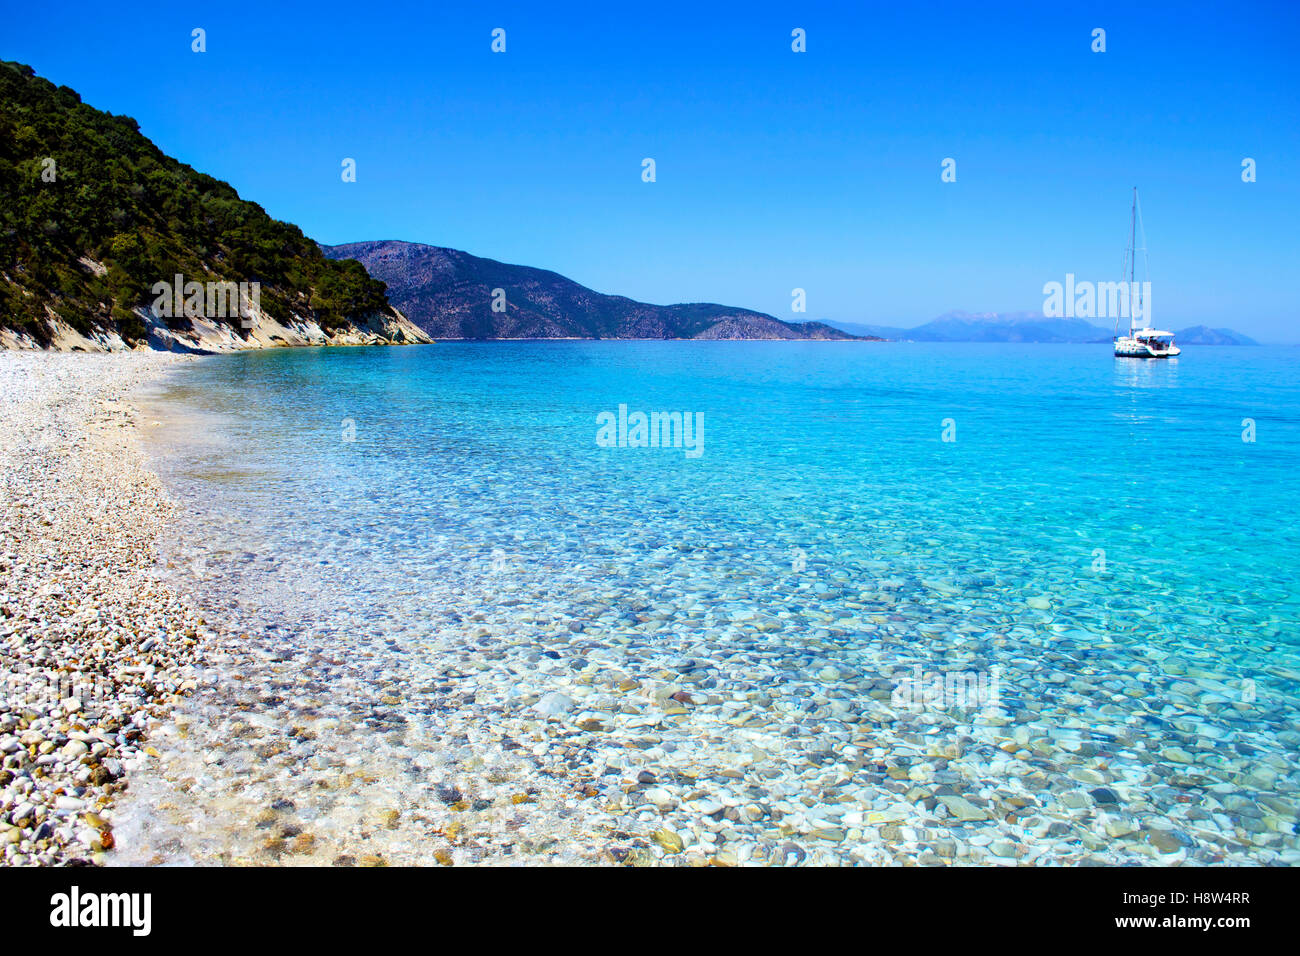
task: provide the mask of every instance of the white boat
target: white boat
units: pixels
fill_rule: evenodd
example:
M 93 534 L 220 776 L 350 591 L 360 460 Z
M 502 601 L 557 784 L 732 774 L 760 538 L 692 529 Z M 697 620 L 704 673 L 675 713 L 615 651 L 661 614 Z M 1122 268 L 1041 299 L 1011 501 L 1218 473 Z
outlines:
M 1179 355 L 1181 351 L 1174 343 L 1174 332 L 1156 329 L 1149 326 L 1138 327 L 1138 317 L 1144 314 L 1142 295 L 1142 287 L 1135 282 L 1135 269 L 1137 228 L 1140 218 L 1136 186 L 1134 187 L 1130 231 L 1130 242 L 1125 256 L 1124 271 L 1128 273 L 1130 326 L 1127 335 L 1119 335 L 1120 315 L 1116 315 L 1114 342 L 1114 356 L 1129 358 L 1167 358 Z M 1143 229 L 1143 249 L 1145 262 L 1145 237 Z
M 1118 357 L 1145 358 L 1161 358 L 1174 357 L 1180 354 L 1181 349 L 1174 344 L 1174 333 L 1167 331 L 1148 328 L 1135 329 L 1131 328 L 1129 334 L 1122 336 L 1117 335 L 1114 340 L 1114 354 Z

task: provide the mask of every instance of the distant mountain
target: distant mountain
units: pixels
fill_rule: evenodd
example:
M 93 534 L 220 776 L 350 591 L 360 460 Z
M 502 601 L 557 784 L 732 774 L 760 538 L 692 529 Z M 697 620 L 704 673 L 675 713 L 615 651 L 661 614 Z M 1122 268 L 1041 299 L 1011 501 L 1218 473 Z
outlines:
M 1012 342 L 1029 343 L 1068 343 L 1109 342 L 1112 338 L 1112 330 L 1075 318 L 1046 318 L 1038 313 L 979 313 L 949 312 L 912 331 L 908 337 L 918 341 Z
M 536 338 L 627 339 L 852 339 L 854 335 L 820 322 L 789 323 L 755 311 L 714 304 L 651 305 L 620 296 L 598 293 L 554 272 L 478 257 L 458 250 L 401 241 L 373 241 L 321 247 L 328 258 L 360 260 L 371 276 L 386 283 L 388 299 L 434 339 L 532 339 Z M 504 297 L 504 311 L 494 311 L 493 303 Z
M 950 312 L 920 326 L 910 329 L 879 326 L 852 325 L 851 330 L 870 329 L 887 338 L 923 342 L 1011 342 L 1056 343 L 1110 342 L 1112 330 L 1093 325 L 1080 319 L 1048 319 L 1037 313 L 978 313 Z M 849 328 L 850 323 L 830 323 L 841 328 Z
M 259 205 L 241 199 L 233 187 L 168 157 L 140 132 L 136 120 L 91 108 L 69 87 L 57 87 L 23 64 L 0 61 L 0 347 L 88 349 L 117 349 L 146 344 L 159 348 L 253 348 L 273 345 L 419 341 L 424 336 L 390 308 L 381 283 L 370 278 L 359 263 L 330 261 L 297 227 L 271 218 Z M 182 288 L 201 288 L 191 306 L 159 308 L 158 283 L 172 283 L 179 273 Z M 229 283 L 257 283 L 260 299 L 246 308 L 246 322 L 230 304 Z M 217 309 L 197 303 L 204 296 L 221 296 Z
M 1180 345 L 1212 345 L 1257 346 L 1258 342 L 1242 334 L 1226 328 L 1215 329 L 1202 325 L 1198 325 L 1175 332 L 1175 340 Z
M 924 342 L 1010 342 L 1033 343 L 1111 343 L 1113 335 L 1113 327 L 1098 326 L 1077 318 L 1044 318 L 1040 313 L 977 313 L 951 312 L 912 329 L 842 322 L 829 322 L 833 326 L 857 335 L 870 334 L 898 340 Z M 1174 333 L 1179 345 L 1256 345 L 1252 339 L 1228 329 L 1211 329 L 1204 326 L 1197 326 Z
M 905 340 L 909 338 L 914 330 L 900 327 L 848 322 L 825 320 L 826 324 L 856 336 L 870 338 L 874 337 L 890 340 Z

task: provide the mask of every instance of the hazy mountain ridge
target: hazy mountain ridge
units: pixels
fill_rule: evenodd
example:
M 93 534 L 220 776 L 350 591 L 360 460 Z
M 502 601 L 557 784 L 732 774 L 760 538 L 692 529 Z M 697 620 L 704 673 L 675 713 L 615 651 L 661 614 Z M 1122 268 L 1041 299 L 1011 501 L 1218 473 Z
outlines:
M 1260 345 L 1257 341 L 1243 334 L 1227 328 L 1213 328 L 1203 325 L 1197 325 L 1176 332 L 1176 340 L 1179 344 L 1192 345 L 1216 345 L 1255 346 Z
M 321 246 L 327 257 L 358 259 L 373 277 L 386 283 L 389 300 L 434 339 L 530 339 L 534 338 L 629 339 L 853 339 L 855 335 L 821 322 L 791 323 L 751 310 L 709 303 L 653 305 L 621 296 L 599 293 L 553 271 L 500 262 L 453 249 L 403 241 L 387 240 Z M 492 310 L 495 289 L 505 290 L 505 312 Z
M 858 335 L 870 334 L 901 341 L 931 342 L 1111 343 L 1114 327 L 1099 326 L 1078 318 L 1047 318 L 1033 312 L 1001 313 L 969 313 L 956 311 L 948 313 L 915 328 L 907 328 L 844 322 L 829 322 L 833 326 Z M 1254 340 L 1231 329 L 1211 329 L 1203 325 L 1175 331 L 1176 342 L 1191 345 L 1258 345 Z

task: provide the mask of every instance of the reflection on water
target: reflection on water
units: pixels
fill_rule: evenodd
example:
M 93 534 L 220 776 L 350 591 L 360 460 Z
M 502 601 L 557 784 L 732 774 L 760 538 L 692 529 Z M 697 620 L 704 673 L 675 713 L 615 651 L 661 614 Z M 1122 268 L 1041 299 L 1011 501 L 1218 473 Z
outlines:
M 1128 388 L 1149 388 L 1174 387 L 1178 386 L 1179 357 L 1156 359 L 1118 358 L 1114 359 L 1115 381 L 1116 385 Z

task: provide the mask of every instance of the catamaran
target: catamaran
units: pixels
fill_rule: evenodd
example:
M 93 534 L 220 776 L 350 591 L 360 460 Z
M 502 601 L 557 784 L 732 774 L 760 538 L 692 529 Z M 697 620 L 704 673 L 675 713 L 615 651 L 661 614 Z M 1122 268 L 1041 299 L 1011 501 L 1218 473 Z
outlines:
M 1126 253 L 1123 271 L 1128 273 L 1130 326 L 1127 335 L 1119 335 L 1120 316 L 1117 311 L 1114 336 L 1114 356 L 1119 357 L 1148 358 L 1165 358 L 1177 356 L 1181 351 L 1174 343 L 1174 332 L 1155 329 L 1148 326 L 1138 327 L 1139 318 L 1145 322 L 1143 304 L 1143 286 L 1149 286 L 1149 281 L 1140 286 L 1135 281 L 1136 240 L 1140 219 L 1140 212 L 1136 187 L 1134 186 L 1130 228 L 1130 242 Z M 1143 229 L 1143 248 L 1145 264 L 1145 234 Z

